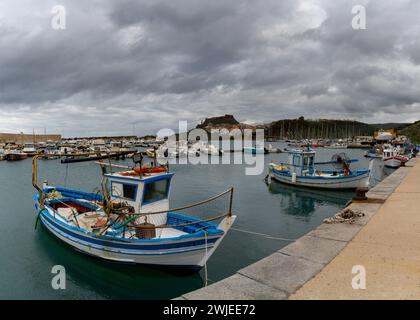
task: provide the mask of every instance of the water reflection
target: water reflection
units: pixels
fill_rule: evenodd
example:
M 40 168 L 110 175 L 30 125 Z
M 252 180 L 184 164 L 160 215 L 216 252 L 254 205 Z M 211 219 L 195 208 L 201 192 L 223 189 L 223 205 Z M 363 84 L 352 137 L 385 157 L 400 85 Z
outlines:
M 281 194 L 280 201 L 283 212 L 286 214 L 299 217 L 309 217 L 316 212 L 317 207 L 327 204 L 334 204 L 342 206 L 346 204 L 351 199 L 354 194 L 352 191 L 344 191 L 322 190 L 302 188 L 280 183 L 274 180 L 272 180 L 268 187 L 270 193 L 275 194 Z
M 203 286 L 203 280 L 200 273 L 194 273 L 190 271 L 129 264 L 114 263 L 85 255 L 76 253 L 74 249 L 59 241 L 42 225 L 42 232 L 37 232 L 35 244 L 41 254 L 44 266 L 65 265 L 68 288 L 62 292 L 56 292 L 58 298 L 75 298 L 80 299 L 81 287 L 88 292 L 97 292 L 96 298 L 103 299 L 169 299 L 189 291 L 195 290 Z M 167 286 L 172 289 L 166 291 L 161 289 Z

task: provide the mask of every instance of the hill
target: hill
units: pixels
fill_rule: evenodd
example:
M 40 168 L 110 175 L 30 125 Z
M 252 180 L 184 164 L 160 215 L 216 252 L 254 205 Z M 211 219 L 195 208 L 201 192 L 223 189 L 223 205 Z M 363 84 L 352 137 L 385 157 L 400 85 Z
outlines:
M 271 138 L 286 138 L 291 139 L 314 138 L 345 138 L 355 136 L 372 136 L 374 129 L 371 125 L 357 121 L 347 120 L 333 120 L 329 119 L 307 120 L 302 117 L 295 119 L 286 119 L 273 122 L 266 126 L 266 137 Z
M 408 126 L 401 130 L 399 132 L 400 135 L 404 135 L 408 137 L 412 140 L 413 143 L 420 144 L 420 121 L 418 121 Z

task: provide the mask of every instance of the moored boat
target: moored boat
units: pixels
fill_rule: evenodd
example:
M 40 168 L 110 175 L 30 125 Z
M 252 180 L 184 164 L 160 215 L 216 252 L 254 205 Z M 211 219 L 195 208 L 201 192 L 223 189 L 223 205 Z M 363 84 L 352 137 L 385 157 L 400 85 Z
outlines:
M 376 159 L 380 159 L 384 156 L 382 156 L 382 151 L 379 149 L 371 149 L 366 151 L 364 156 L 367 158 Z
M 6 159 L 9 161 L 18 161 L 23 160 L 28 158 L 28 156 L 27 154 L 22 152 L 19 150 L 12 150 L 6 153 Z
M 329 164 L 335 168 L 328 170 L 321 169 L 320 166 L 315 164 L 315 151 L 310 149 L 297 149 L 293 150 L 289 150 L 289 163 L 276 164 L 272 163 L 269 166 L 269 177 L 283 183 L 297 186 L 313 188 L 330 189 L 355 189 L 359 187 L 364 187 L 368 186 L 370 170 L 368 169 L 350 170 L 350 163 L 353 161 L 348 161 L 343 153 L 332 157 L 332 161 L 328 163 L 323 163 L 323 165 Z
M 244 147 L 243 150 L 244 153 L 247 154 L 266 154 L 269 152 L 263 147 Z
M 45 184 L 41 187 L 37 183 L 37 160 L 40 156 L 34 156 L 33 184 L 37 191 L 35 197 L 35 205 L 38 211 L 38 218 L 47 229 L 58 238 L 78 251 L 96 257 L 117 262 L 178 267 L 199 269 L 204 266 L 226 235 L 236 218 L 232 213 L 232 204 L 233 188 L 207 200 L 181 208 L 169 209 L 170 187 L 174 174 L 169 172 L 166 167 L 137 166 L 133 168 L 100 163 L 103 171 L 102 193 L 92 193 Z M 189 209 L 197 210 L 202 205 L 209 209 L 209 202 L 226 199 L 226 211 L 217 213 L 214 217 L 202 219 L 182 213 Z M 112 167 L 123 168 L 123 171 L 112 172 Z
M 384 166 L 388 167 L 389 168 L 398 168 L 409 160 L 407 157 L 401 156 L 398 150 L 394 147 L 390 145 L 386 145 L 385 149 L 383 151 L 383 158 Z
M 37 154 L 38 153 L 36 147 L 34 143 L 25 143 L 23 147 L 23 148 L 22 152 L 26 154 L 27 154 L 28 157 L 31 157 Z

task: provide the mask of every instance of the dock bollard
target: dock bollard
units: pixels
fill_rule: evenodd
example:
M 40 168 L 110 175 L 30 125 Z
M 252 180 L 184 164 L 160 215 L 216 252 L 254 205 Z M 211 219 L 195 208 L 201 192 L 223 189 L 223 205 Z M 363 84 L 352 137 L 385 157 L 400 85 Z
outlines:
M 365 187 L 360 187 L 356 189 L 356 194 L 353 198 L 353 200 L 360 201 L 366 200 L 368 199 L 366 195 L 367 191 L 368 193 L 369 188 Z

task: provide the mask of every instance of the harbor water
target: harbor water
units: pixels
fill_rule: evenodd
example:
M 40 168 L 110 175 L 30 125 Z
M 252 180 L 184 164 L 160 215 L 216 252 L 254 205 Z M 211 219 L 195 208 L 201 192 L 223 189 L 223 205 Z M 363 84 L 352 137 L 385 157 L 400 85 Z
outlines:
M 34 229 L 36 213 L 33 200 L 34 190 L 31 184 L 31 159 L 15 162 L 0 161 L 0 231 L 2 235 L 0 264 L 3 275 L 0 279 L 0 299 L 170 299 L 203 286 L 204 272 L 195 273 L 144 266 L 110 263 L 78 253 L 55 238 L 41 225 Z M 352 197 L 354 193 L 347 191 L 317 191 L 286 186 L 274 182 L 268 187 L 264 181 L 266 170 L 258 176 L 245 175 L 245 165 L 231 164 L 208 165 L 171 165 L 170 170 L 175 173 L 171 193 L 171 208 L 202 200 L 234 186 L 233 212 L 238 216 L 234 226 L 207 264 L 209 282 L 218 281 L 233 274 L 238 270 L 272 253 L 290 242 L 284 239 L 293 240 L 303 235 L 322 223 L 323 219 L 337 213 Z M 64 165 L 59 160 L 39 161 L 39 180 L 47 179 L 51 185 L 60 185 L 91 192 L 100 185 L 101 173 L 98 164 L 89 162 Z M 370 163 L 363 156 L 364 150 L 340 150 L 318 149 L 316 161 L 328 161 L 334 153 L 345 151 L 352 158 L 361 159 L 353 168 L 368 167 Z M 50 284 L 54 276 L 51 271 L 54 265 L 64 266 L 66 271 L 66 290 L 54 290 Z M 270 162 L 286 162 L 287 154 L 269 154 L 264 156 L 265 169 Z M 382 168 L 377 169 L 373 166 L 375 184 L 382 178 Z M 130 159 L 118 163 L 130 163 Z

